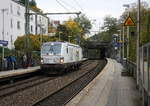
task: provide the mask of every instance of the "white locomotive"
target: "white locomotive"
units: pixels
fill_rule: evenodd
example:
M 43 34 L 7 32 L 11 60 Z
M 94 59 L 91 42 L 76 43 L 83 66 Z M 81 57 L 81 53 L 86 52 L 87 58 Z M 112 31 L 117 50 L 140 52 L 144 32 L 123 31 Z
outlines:
M 73 43 L 63 42 L 46 42 L 48 43 L 43 43 L 42 47 L 41 48 L 41 68 L 42 70 L 55 71 L 53 70 L 58 71 L 63 71 L 61 70 L 65 71 L 69 69 L 73 69 L 80 68 L 78 67 L 82 64 L 80 63 L 84 60 L 83 58 L 82 49 L 79 45 L 71 44 Z

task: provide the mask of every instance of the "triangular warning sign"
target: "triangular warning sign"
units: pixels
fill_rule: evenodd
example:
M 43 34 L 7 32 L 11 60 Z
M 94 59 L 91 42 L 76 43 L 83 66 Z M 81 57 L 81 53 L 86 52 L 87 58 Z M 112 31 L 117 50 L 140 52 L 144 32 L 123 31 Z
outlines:
M 135 24 L 131 17 L 129 15 L 124 24 L 124 26 L 135 26 Z

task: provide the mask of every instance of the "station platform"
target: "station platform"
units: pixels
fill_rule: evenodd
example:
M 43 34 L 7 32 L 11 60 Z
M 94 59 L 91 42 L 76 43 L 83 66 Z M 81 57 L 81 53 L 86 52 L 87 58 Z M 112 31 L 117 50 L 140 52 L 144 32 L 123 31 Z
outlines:
M 0 71 L 0 79 L 11 77 L 17 76 L 25 74 L 34 72 L 38 70 L 39 68 L 40 70 L 40 66 L 35 66 L 37 67 L 29 67 L 25 69 L 20 69 L 12 70 L 4 71 Z
M 142 101 L 141 96 L 139 92 L 136 88 L 136 83 L 133 77 L 125 76 L 121 76 L 121 72 L 123 69 L 122 65 L 116 61 L 112 59 L 108 59 L 108 63 L 107 64 L 99 75 L 91 82 L 77 95 L 65 106 L 142 106 Z

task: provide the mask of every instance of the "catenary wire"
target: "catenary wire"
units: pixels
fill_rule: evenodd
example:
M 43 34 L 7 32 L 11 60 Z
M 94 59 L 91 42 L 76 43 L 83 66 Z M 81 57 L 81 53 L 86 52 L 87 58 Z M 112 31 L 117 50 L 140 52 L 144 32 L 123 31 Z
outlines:
M 55 0 L 57 3 L 67 11 L 69 11 L 69 9 L 64 6 L 60 1 L 56 0 Z
M 79 11 L 77 9 L 68 3 L 62 0 L 58 0 L 60 1 L 67 6 L 76 11 Z

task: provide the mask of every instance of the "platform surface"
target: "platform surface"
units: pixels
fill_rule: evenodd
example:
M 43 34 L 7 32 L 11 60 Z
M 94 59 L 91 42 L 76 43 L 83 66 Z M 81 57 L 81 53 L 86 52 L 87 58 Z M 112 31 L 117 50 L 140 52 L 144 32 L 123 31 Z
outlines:
M 140 93 L 139 92 L 136 88 L 136 84 L 135 80 L 131 77 L 125 76 L 121 76 L 121 72 L 123 69 L 122 65 L 114 60 L 110 59 L 108 59 L 108 63 L 107 64 L 100 74 L 86 87 L 74 98 L 65 106 L 142 106 L 141 97 Z
M 0 79 L 3 78 L 5 78 L 15 76 L 29 73 L 37 71 L 39 68 L 40 70 L 40 66 L 35 66 L 37 67 L 29 67 L 25 69 L 19 69 L 6 71 L 1 71 L 0 74 Z

